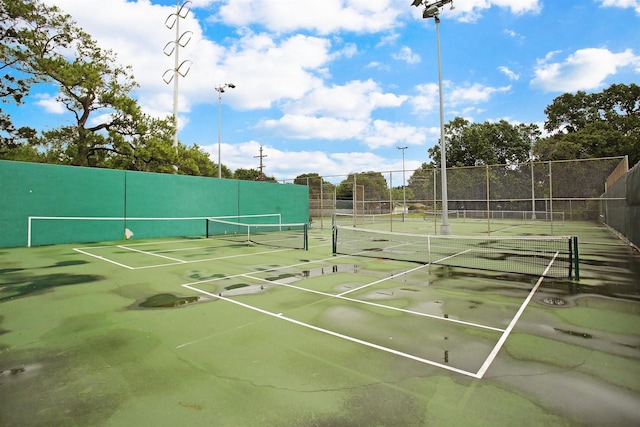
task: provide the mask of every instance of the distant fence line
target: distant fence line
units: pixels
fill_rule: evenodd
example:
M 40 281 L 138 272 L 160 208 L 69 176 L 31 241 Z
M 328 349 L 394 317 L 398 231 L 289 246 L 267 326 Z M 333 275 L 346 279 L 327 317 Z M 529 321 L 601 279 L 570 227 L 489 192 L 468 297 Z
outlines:
M 491 217 L 494 212 L 529 211 L 534 220 L 540 212 L 552 217 L 557 212 L 561 212 L 566 220 L 598 220 L 601 214 L 600 207 L 607 185 L 617 177 L 624 176 L 628 170 L 627 157 L 606 158 L 536 162 L 531 162 L 508 165 L 482 165 L 470 167 L 455 167 L 447 169 L 448 209 L 458 215 L 463 211 L 484 211 Z M 442 207 L 440 168 L 421 168 L 416 170 L 352 173 L 353 174 L 311 177 L 294 181 L 298 184 L 306 184 L 310 188 L 309 212 L 312 217 L 328 217 L 331 213 L 350 211 L 355 214 L 381 214 L 399 212 L 439 211 Z M 405 198 L 392 190 L 403 188 L 403 177 L 407 178 L 406 190 L 411 196 Z M 331 185 L 327 179 L 340 183 Z M 384 177 L 384 183 L 380 184 L 380 176 Z M 610 198 L 618 197 L 611 193 Z

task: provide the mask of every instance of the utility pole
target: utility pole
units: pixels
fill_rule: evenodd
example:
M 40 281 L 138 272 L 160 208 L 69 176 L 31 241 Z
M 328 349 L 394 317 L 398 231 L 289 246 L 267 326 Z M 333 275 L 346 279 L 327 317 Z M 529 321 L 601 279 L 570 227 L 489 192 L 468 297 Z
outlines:
M 254 158 L 258 158 L 260 159 L 259 172 L 258 180 L 261 181 L 265 180 L 264 179 L 264 177 L 263 168 L 267 167 L 263 164 L 263 158 L 267 157 L 267 155 L 263 154 L 263 148 L 264 147 L 260 146 L 260 155 L 256 156 L 254 156 Z

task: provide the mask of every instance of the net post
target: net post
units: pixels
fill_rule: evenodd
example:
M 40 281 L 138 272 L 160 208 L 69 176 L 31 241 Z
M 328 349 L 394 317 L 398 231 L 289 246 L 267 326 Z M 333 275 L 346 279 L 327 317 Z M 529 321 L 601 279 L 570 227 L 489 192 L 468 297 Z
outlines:
M 209 232 L 209 222 L 208 218 L 205 218 L 206 228 L 206 238 L 209 238 L 210 237 Z
M 337 226 L 334 225 L 332 231 L 332 254 L 337 254 L 337 235 L 338 231 Z
M 305 223 L 304 226 L 304 250 L 308 250 L 309 249 L 308 240 L 308 224 Z
M 27 237 L 27 247 L 31 247 L 31 243 L 32 225 L 32 218 L 30 215 L 28 218 Z
M 574 236 L 572 237 L 573 245 L 573 254 L 574 270 L 574 274 L 575 280 L 579 281 L 580 279 L 579 262 L 578 241 L 578 236 Z

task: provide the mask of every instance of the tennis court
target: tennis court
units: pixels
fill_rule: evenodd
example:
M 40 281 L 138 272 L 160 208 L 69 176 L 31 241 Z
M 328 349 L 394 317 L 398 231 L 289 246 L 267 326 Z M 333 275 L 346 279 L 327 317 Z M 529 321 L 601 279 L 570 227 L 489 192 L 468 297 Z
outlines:
M 606 229 L 593 223 L 569 222 L 559 225 L 561 234 L 579 238 L 580 280 L 545 276 L 545 266 L 537 273 L 519 274 L 433 263 L 416 263 L 387 256 L 388 248 L 359 254 L 333 253 L 332 229 L 308 229 L 308 250 L 287 248 L 273 243 L 253 244 L 226 238 L 171 238 L 1 249 L 0 266 L 0 425 L 265 425 L 284 426 L 559 425 L 636 425 L 640 419 L 640 263 L 637 254 Z M 550 225 L 494 223 L 497 235 L 558 234 L 525 228 Z M 432 225 L 429 218 L 392 224 L 394 231 L 407 232 Z M 465 219 L 452 224 L 457 227 L 470 223 Z M 486 261 L 499 264 L 498 256 Z

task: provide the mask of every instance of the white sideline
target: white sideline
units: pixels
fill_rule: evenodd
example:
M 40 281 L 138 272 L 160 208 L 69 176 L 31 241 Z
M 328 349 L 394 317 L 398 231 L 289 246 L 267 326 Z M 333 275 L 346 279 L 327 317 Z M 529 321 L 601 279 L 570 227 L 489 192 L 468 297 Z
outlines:
M 285 316 L 281 313 L 274 313 L 228 298 L 223 297 L 197 288 L 189 285 L 181 285 L 184 287 L 211 297 L 218 298 L 249 309 L 308 328 L 320 332 L 366 346 L 417 361 L 423 363 L 468 376 L 478 378 L 477 374 L 419 357 L 386 347 L 382 346 L 352 337 L 312 325 Z M 184 345 L 177 347 L 182 348 Z
M 478 378 L 482 378 L 493 362 L 501 348 L 513 329 L 526 308 L 533 297 L 533 296 L 542 283 L 548 271 L 559 254 L 557 251 L 556 253 L 543 273 L 538 280 L 536 284 L 531 291 L 506 329 L 485 361 L 477 373 Z

